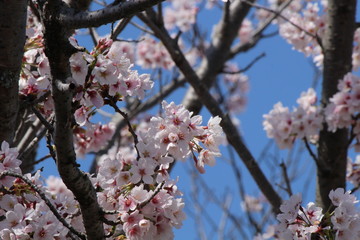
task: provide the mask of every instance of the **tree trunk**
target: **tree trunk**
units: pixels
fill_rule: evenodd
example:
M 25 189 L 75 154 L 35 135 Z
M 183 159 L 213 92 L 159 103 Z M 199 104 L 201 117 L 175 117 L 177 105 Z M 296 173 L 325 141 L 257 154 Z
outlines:
M 26 34 L 27 0 L 0 0 L 0 82 L 0 143 L 5 140 L 11 144 L 14 136 L 19 102 L 18 99 L 18 82 L 24 48 Z
M 352 59 L 353 39 L 355 27 L 355 20 L 356 0 L 346 0 L 342 1 L 334 0 L 328 0 L 328 7 L 327 26 L 323 40 L 324 64 L 321 102 L 324 108 L 329 103 L 329 99 L 337 92 L 337 86 L 339 81 L 344 75 L 352 70 Z M 324 129 L 320 132 L 320 136 L 318 149 L 319 165 L 320 166 L 317 170 L 317 202 L 325 211 L 331 206 L 331 202 L 328 196 L 330 190 L 338 188 L 345 188 L 346 182 L 346 168 L 347 158 L 348 136 L 348 129 L 342 129 L 338 130 L 334 133 L 328 131 L 325 123 Z

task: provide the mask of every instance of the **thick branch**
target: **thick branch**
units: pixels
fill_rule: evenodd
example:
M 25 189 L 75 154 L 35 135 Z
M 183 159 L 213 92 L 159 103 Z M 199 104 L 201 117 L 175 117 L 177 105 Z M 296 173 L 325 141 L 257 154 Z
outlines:
M 328 0 L 328 6 L 327 25 L 323 41 L 324 57 L 324 65 L 322 89 L 322 96 L 321 100 L 324 107 L 329 103 L 329 99 L 337 92 L 338 81 L 343 78 L 344 75 L 352 70 L 352 58 L 353 38 L 355 26 L 355 22 L 356 0 L 346 0 L 342 1 L 332 0 Z M 318 167 L 318 178 L 317 201 L 323 209 L 328 209 L 331 203 L 328 197 L 329 191 L 338 187 L 345 188 L 346 167 L 347 157 L 348 129 L 341 129 L 333 133 L 327 131 L 327 126 L 323 126 L 325 128 L 321 131 L 320 136 L 318 151 L 320 165 L 324 164 L 330 168 L 330 172 Z
M 73 116 L 71 110 L 72 97 L 71 86 L 68 81 L 71 75 L 69 63 L 69 58 L 74 51 L 67 38 L 67 32 L 57 20 L 56 16 L 60 1 L 49 1 L 48 7 L 45 11 L 45 21 L 44 19 L 45 31 L 44 35 L 45 41 L 45 52 L 49 60 L 52 77 L 52 91 L 55 108 L 55 123 L 54 140 L 56 152 L 56 158 L 58 170 L 61 177 L 66 186 L 71 190 L 80 204 L 84 225 L 86 231 L 87 239 L 92 240 L 97 240 L 104 239 L 104 231 L 103 224 L 101 220 L 101 210 L 98 204 L 97 199 L 96 192 L 90 180 L 88 175 L 78 169 L 74 147 L 72 125 Z
M 102 9 L 94 11 L 85 11 L 77 12 L 73 9 L 64 6 L 61 8 L 61 12 L 59 16 L 59 21 L 62 25 L 72 29 L 84 28 L 95 27 L 117 21 L 121 19 L 130 17 L 151 7 L 166 0 L 136 0 L 138 1 L 120 2 L 115 5 L 110 5 Z

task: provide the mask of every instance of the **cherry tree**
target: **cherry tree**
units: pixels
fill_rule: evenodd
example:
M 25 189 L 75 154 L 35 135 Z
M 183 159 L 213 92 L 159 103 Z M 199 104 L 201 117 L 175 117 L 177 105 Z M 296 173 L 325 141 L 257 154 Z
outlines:
M 355 193 L 359 185 L 359 158 L 351 159 L 360 149 L 360 122 L 358 118 L 360 110 L 360 78 L 355 74 L 360 64 L 360 32 L 355 21 L 356 1 L 314 0 L 270 0 L 266 1 L 244 0 L 118 0 L 114 1 L 86 0 L 0 0 L 0 107 L 0 239 L 174 239 L 173 228 L 181 228 L 185 216 L 184 194 L 178 187 L 178 178 L 169 175 L 176 162 L 190 162 L 193 176 L 206 173 L 224 153 L 224 146 L 228 146 L 233 154 L 229 161 L 235 175 L 242 201 L 243 214 L 238 217 L 229 209 L 228 205 L 210 193 L 209 186 L 199 178 L 197 183 L 221 209 L 244 239 L 251 232 L 255 239 L 360 239 L 360 220 Z M 322 75 L 321 90 L 304 89 L 297 101 L 298 105 L 291 110 L 280 101 L 264 115 L 263 128 L 279 149 L 295 149 L 298 143 L 305 147 L 306 154 L 313 159 L 317 173 L 315 202 L 304 203 L 300 194 L 293 193 L 288 168 L 294 161 L 280 164 L 274 175 L 284 180 L 274 183 L 247 146 L 237 124 L 237 117 L 246 106 L 246 95 L 249 90 L 249 76 L 245 73 L 265 55 L 260 55 L 245 66 L 238 65 L 237 56 L 252 50 L 258 43 L 273 35 L 268 29 L 273 29 L 297 51 L 312 59 L 314 65 Z M 246 194 L 236 159 L 241 160 L 263 196 L 257 198 Z M 60 177 L 43 178 L 36 164 L 50 157 Z M 199 17 L 205 12 L 217 17 L 218 22 L 207 29 L 201 28 Z M 90 156 L 94 156 L 91 169 L 87 172 L 80 169 L 79 159 L 84 158 L 91 162 Z M 174 93 L 186 88 L 181 104 L 173 101 Z M 246 219 L 254 231 L 242 232 L 242 219 Z M 92 45 L 82 47 L 80 39 L 85 35 L 91 39 Z M 204 106 L 211 116 L 207 119 L 198 114 Z M 99 122 L 99 115 L 108 115 L 109 122 Z M 261 212 L 261 218 L 255 216 L 253 212 Z M 195 197 L 194 204 L 201 208 Z

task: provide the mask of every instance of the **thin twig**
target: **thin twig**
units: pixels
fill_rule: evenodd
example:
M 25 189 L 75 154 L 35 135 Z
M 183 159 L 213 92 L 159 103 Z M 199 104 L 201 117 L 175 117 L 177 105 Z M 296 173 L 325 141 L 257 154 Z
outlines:
M 37 164 L 42 162 L 47 159 L 53 157 L 49 154 L 47 155 L 46 155 L 38 160 L 36 160 L 36 161 L 26 165 L 24 165 L 24 168 L 26 168 Z
M 245 212 L 247 216 L 248 220 L 251 225 L 255 227 L 256 233 L 261 232 L 261 228 L 257 221 L 254 218 L 250 211 L 248 211 L 248 203 L 246 200 L 246 194 L 243 183 L 239 166 L 236 164 L 235 160 L 235 156 L 232 148 L 230 146 L 226 149 L 228 149 L 229 157 L 230 164 L 235 176 L 238 187 L 239 194 L 242 200 L 245 204 L 246 209 Z
M 237 74 L 245 72 L 249 70 L 257 61 L 266 56 L 266 55 L 267 54 L 263 53 L 261 54 L 254 59 L 244 68 L 237 71 L 222 71 L 222 73 L 229 74 Z
M 122 111 L 117 107 L 116 103 L 111 96 L 108 96 L 109 101 L 109 105 L 114 108 L 114 110 L 122 116 L 126 122 L 128 126 L 129 130 L 129 131 L 132 135 L 134 139 L 134 146 L 136 150 L 138 156 L 138 160 L 140 157 L 140 153 L 137 147 L 138 141 L 139 143 L 138 138 L 131 124 L 128 116 L 127 113 L 126 113 Z
M 38 98 L 34 100 L 30 100 L 26 99 L 23 101 L 22 102 L 20 106 L 20 111 L 25 108 L 27 108 L 27 107 L 32 105 L 33 106 L 39 103 L 43 102 L 51 95 L 51 91 L 47 91 L 47 92 Z
M 200 176 L 199 178 L 198 176 L 197 181 L 200 185 L 201 184 L 202 189 L 204 189 L 208 194 L 208 195 L 212 201 L 216 204 L 227 214 L 229 218 L 236 227 L 239 232 L 241 232 L 243 228 L 242 229 L 243 224 L 240 219 L 235 216 L 227 207 L 226 209 L 224 202 L 217 198 L 217 196 L 213 194 L 213 192 L 209 187 Z
M 33 182 L 22 175 L 21 174 L 9 171 L 5 171 L 0 173 L 0 179 L 4 178 L 6 176 L 10 176 L 14 177 L 19 178 L 34 190 L 46 204 L 54 215 L 64 226 L 70 230 L 70 232 L 74 234 L 80 238 L 84 240 L 86 239 L 86 237 L 83 233 L 79 232 L 66 222 L 66 220 L 62 217 L 54 206 L 46 196 L 36 185 L 32 183 Z
M 25 150 L 19 154 L 18 158 L 21 159 L 24 157 L 25 158 L 26 158 L 28 154 L 43 137 L 44 137 L 47 130 L 46 128 L 43 128 L 41 132 L 33 139 L 32 140 L 27 146 Z M 30 163 L 33 164 L 35 163 Z
M 248 42 L 242 43 L 239 44 L 232 48 L 227 58 L 231 59 L 237 55 L 238 53 L 247 51 L 256 45 L 261 38 L 264 38 L 263 32 L 268 28 L 273 21 L 275 19 L 276 19 L 281 12 L 286 9 L 293 0 L 289 0 L 285 2 L 279 7 L 278 11 L 264 21 L 253 33 L 251 38 Z
M 284 162 L 283 161 L 280 165 L 280 166 L 282 169 L 283 175 L 285 182 L 287 191 L 289 196 L 292 196 L 293 195 L 290 182 L 289 177 L 287 173 L 287 168 Z
M 223 240 L 224 238 L 224 233 L 226 225 L 227 220 L 228 218 L 228 214 L 224 211 L 221 217 L 218 227 L 218 238 L 219 240 Z M 231 194 L 227 194 L 225 198 L 224 204 L 224 208 L 229 210 L 227 211 L 229 211 L 232 200 L 232 198 Z
M 48 131 L 52 133 L 54 130 L 53 126 L 49 123 L 39 111 L 38 111 L 32 104 L 31 109 L 36 116 L 37 116 L 40 121 L 48 130 Z
M 125 18 L 119 21 L 117 25 L 115 27 L 111 34 L 111 37 L 109 37 L 113 40 L 117 39 L 117 38 L 122 31 L 124 30 L 127 25 L 131 20 L 132 17 L 128 17 L 130 18 Z
M 354 187 L 354 188 L 350 190 L 350 194 L 354 194 L 360 187 L 360 186 L 358 186 Z
M 107 6 L 107 5 L 105 1 L 93 0 L 92 0 L 93 2 L 101 6 Z
M 163 187 L 165 183 L 166 182 L 163 182 L 159 185 L 158 185 L 153 194 L 146 200 L 140 204 L 138 208 L 140 208 L 140 209 L 146 206 L 160 191 Z
M 51 142 L 52 141 L 52 137 L 50 132 L 48 131 L 47 130 L 46 139 L 46 145 L 49 150 L 49 152 L 51 156 L 54 160 L 56 163 L 56 154 L 53 146 Z
M 154 35 L 155 34 L 151 31 L 143 27 L 132 21 L 130 21 L 130 24 L 144 32 L 150 34 L 150 35 Z
M 90 29 L 89 27 L 89 32 L 94 45 L 96 46 L 97 45 L 100 38 L 96 30 L 96 28 L 91 27 Z
M 310 146 L 306 137 L 304 137 L 303 140 L 305 144 L 306 148 L 311 156 L 314 160 L 317 166 L 320 167 L 319 164 L 319 160 L 315 154 L 312 150 Z

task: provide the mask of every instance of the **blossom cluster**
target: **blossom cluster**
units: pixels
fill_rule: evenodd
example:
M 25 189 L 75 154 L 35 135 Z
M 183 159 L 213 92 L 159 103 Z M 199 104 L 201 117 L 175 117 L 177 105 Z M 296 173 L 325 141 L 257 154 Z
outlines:
M 268 137 L 274 139 L 280 148 L 288 148 L 292 147 L 293 143 L 296 139 L 301 139 L 305 138 L 308 140 L 316 140 L 319 131 L 322 127 L 323 118 L 321 112 L 321 108 L 315 106 L 316 100 L 316 94 L 313 89 L 309 89 L 307 92 L 303 92 L 297 102 L 300 105 L 291 112 L 290 112 L 288 108 L 283 106 L 281 102 L 277 103 L 271 111 L 263 116 L 264 118 L 263 125 Z
M 358 118 L 358 115 L 360 111 L 360 78 L 350 73 L 348 73 L 343 79 L 339 81 L 338 86 L 338 91 L 330 100 L 330 104 L 326 107 L 325 112 L 326 122 L 327 122 L 329 131 L 335 131 L 338 129 L 353 126 L 352 133 L 354 135 L 356 140 L 355 147 L 355 151 L 360 151 L 360 122 Z
M 18 173 L 21 173 L 21 170 L 19 166 L 21 165 L 21 160 L 17 159 L 18 155 L 18 153 L 16 149 L 12 148 L 10 148 L 8 143 L 4 141 L 1 145 L 0 156 L 0 172 L 12 170 L 11 171 Z M 9 187 L 11 186 L 14 179 L 15 178 L 7 176 L 1 179 L 0 180 L 0 187 Z
M 121 43 L 106 39 L 101 39 L 98 44 L 90 54 L 81 52 L 73 54 L 70 59 L 71 70 L 75 81 L 78 86 L 77 90 L 76 99 L 81 101 L 82 106 L 90 106 L 92 105 L 98 108 L 102 107 L 104 103 L 103 98 L 104 92 L 111 96 L 119 96 L 121 99 L 126 96 L 133 96 L 143 100 L 144 96 L 144 91 L 152 88 L 153 84 L 148 74 L 143 74 L 139 75 L 137 71 L 132 69 L 133 66 L 130 61 L 126 53 L 121 50 Z M 88 67 L 91 71 L 91 75 L 87 78 Z
M 246 195 L 245 194 L 244 199 L 241 203 L 241 206 L 244 211 L 251 212 L 260 212 L 262 209 L 263 211 L 263 200 L 265 200 L 262 196 L 256 197 L 248 195 Z
M 87 123 L 85 128 L 79 126 L 75 127 L 73 132 L 74 134 L 74 139 L 75 151 L 78 157 L 81 157 L 90 152 L 96 152 L 100 150 L 104 145 L 107 141 L 111 139 L 114 133 L 115 129 L 115 125 L 111 122 L 107 124 L 102 124 L 98 123 L 98 124 Z
M 202 117 L 199 115 L 192 116 L 192 112 L 190 112 L 182 105 L 176 105 L 172 102 L 168 103 L 164 101 L 162 104 L 164 111 L 164 117 L 151 117 L 148 128 L 143 128 L 139 134 L 143 142 L 148 145 L 149 144 L 153 146 L 152 149 L 157 149 L 153 154 L 158 154 L 162 155 L 167 152 L 172 157 L 179 160 L 184 160 L 189 157 L 193 158 L 197 167 L 200 172 L 204 172 L 204 164 L 212 166 L 215 164 L 215 157 L 221 156 L 218 146 L 224 142 L 224 138 L 222 130 L 219 124 L 221 120 L 219 117 L 211 117 L 206 126 L 199 126 L 202 122 Z M 195 154 L 198 153 L 198 158 Z
M 90 118 L 94 115 L 95 111 L 103 106 L 106 102 L 106 97 L 111 97 L 115 100 L 121 100 L 127 96 L 137 97 L 142 100 L 145 96 L 145 91 L 152 88 L 153 83 L 150 79 L 149 74 L 140 74 L 135 70 L 133 70 L 134 54 L 134 47 L 129 43 L 116 41 L 116 43 L 108 39 L 101 39 L 92 52 L 80 51 L 72 55 L 69 59 L 72 76 L 68 81 L 73 83 L 75 86 L 73 102 L 76 107 L 74 116 L 76 124 L 74 127 L 74 135 L 76 152 L 80 156 L 92 151 L 97 151 L 108 140 L 112 137 L 114 128 L 111 124 L 105 125 L 90 122 Z M 29 11 L 27 38 L 23 60 L 22 70 L 19 82 L 20 90 L 20 97 L 31 101 L 39 98 L 47 94 L 45 98 L 34 106 L 47 120 L 53 113 L 53 102 L 52 98 L 49 94 L 51 90 L 50 83 L 51 78 L 49 62 L 45 54 L 44 49 L 42 29 L 40 24 L 36 22 L 36 18 Z M 71 37 L 69 40 L 71 44 L 80 49 L 75 39 Z M 163 56 L 168 53 L 162 48 L 163 54 L 157 59 L 165 59 Z M 169 64 L 173 64 L 170 59 Z
M 354 161 L 349 157 L 348 158 L 346 175 L 347 181 L 348 181 L 355 187 L 359 187 L 360 185 L 360 155 L 357 155 Z
M 0 215 L 2 220 L 0 222 L 0 238 L 5 240 L 8 239 L 26 239 L 45 240 L 54 238 L 59 239 L 66 239 L 69 232 L 67 228 L 63 226 L 50 210 L 43 200 L 37 195 L 32 187 L 19 178 L 6 176 L 1 179 L 2 190 L 0 193 Z M 50 188 L 47 192 L 40 180 L 40 171 L 32 176 L 26 173 L 23 177 L 28 179 L 36 186 L 43 191 L 54 206 L 56 206 L 58 212 L 67 222 L 71 223 L 74 227 L 78 226 L 75 220 L 79 212 L 78 206 L 71 192 L 68 190 L 63 189 L 54 193 L 54 188 Z M 15 148 L 9 148 L 8 142 L 2 142 L 0 153 L 3 159 L 1 164 L 2 168 L 2 173 L 9 171 L 21 174 L 19 166 L 21 162 L 17 157 L 18 153 Z M 62 186 L 54 183 L 53 186 L 59 189 Z
M 123 225 L 117 225 L 115 231 L 111 225 L 105 228 L 110 232 L 119 233 L 123 230 L 129 239 L 173 239 L 172 227 L 178 228 L 185 217 L 183 212 L 184 202 L 178 197 L 182 195 L 176 187 L 176 181 L 170 179 L 168 171 L 171 163 L 176 159 L 182 160 L 188 157 L 192 156 L 195 161 L 197 169 L 203 174 L 204 170 L 204 164 L 215 165 L 215 156 L 220 156 L 218 146 L 222 141 L 222 130 L 219 124 L 220 118 L 211 118 L 206 126 L 200 126 L 202 120 L 200 116 L 194 116 L 181 105 L 163 102 L 164 117 L 151 117 L 148 123 L 143 123 L 136 129 L 138 140 L 135 151 L 131 146 L 122 146 L 117 154 L 109 154 L 100 160 L 98 174 L 94 182 L 95 187 L 102 190 L 98 193 L 98 198 L 101 205 L 107 211 L 118 211 L 117 215 L 107 215 L 108 220 L 115 221 L 121 221 Z M 194 155 L 198 152 L 198 157 Z M 129 143 L 128 139 L 124 142 Z
M 292 44 L 293 48 L 303 53 L 307 56 L 313 56 L 315 61 L 318 65 L 322 65 L 322 57 L 321 48 L 317 40 L 323 38 L 325 27 L 325 19 L 326 15 L 324 14 L 321 15 L 321 7 L 324 12 L 325 10 L 324 6 L 319 7 L 319 3 L 307 2 L 305 8 L 294 8 L 293 7 L 294 11 L 288 10 L 283 13 L 288 19 L 288 21 L 284 20 L 279 20 L 279 31 L 280 35 L 284 38 L 291 44 Z M 300 11 L 297 9 L 301 9 Z
M 113 134 L 114 126 L 110 124 L 106 125 L 94 124 L 89 121 L 95 110 L 102 107 L 108 97 L 116 99 L 122 99 L 127 96 L 132 96 L 141 99 L 145 97 L 145 91 L 152 88 L 153 83 L 150 79 L 148 74 L 143 74 L 139 75 L 137 71 L 132 69 L 132 64 L 130 60 L 127 56 L 132 54 L 131 47 L 120 42 L 113 42 L 107 39 L 101 39 L 92 52 L 88 53 L 84 52 L 79 52 L 72 55 L 70 59 L 70 64 L 73 78 L 77 86 L 74 101 L 78 102 L 79 106 L 76 110 L 74 115 L 77 125 L 74 129 L 75 147 L 77 154 L 82 155 L 92 151 L 97 151 L 103 146 L 105 142 L 111 138 Z
M 113 226 L 105 226 L 105 230 L 109 233 L 112 233 L 115 237 L 125 233 L 128 239 L 173 239 L 172 227 L 180 227 L 185 216 L 183 212 L 184 203 L 182 199 L 178 197 L 183 194 L 177 189 L 176 182 L 167 177 L 160 179 L 157 176 L 165 172 L 156 164 L 154 159 L 148 158 L 143 158 L 137 159 L 136 156 L 131 157 L 119 151 L 115 158 L 111 158 L 104 156 L 99 163 L 99 168 L 97 177 L 93 180 L 94 184 L 98 190 L 98 200 L 103 209 L 113 213 L 105 215 L 107 219 L 119 223 L 114 230 Z M 165 162 L 171 158 L 159 156 L 159 160 Z M 141 149 L 142 143 L 137 145 Z M 156 183 L 157 178 L 160 183 Z
M 174 159 L 183 159 L 192 156 L 199 171 L 203 173 L 205 164 L 213 166 L 215 162 L 215 157 L 220 156 L 218 145 L 223 142 L 222 130 L 219 125 L 220 117 L 211 118 L 206 126 L 201 126 L 202 116 L 194 116 L 182 106 L 178 106 L 173 103 L 163 102 L 164 116 L 151 118 L 147 125 L 138 129 L 138 141 L 134 148 L 121 148 L 114 154 L 109 154 L 102 156 L 98 163 L 97 175 L 91 179 L 96 190 L 99 204 L 106 214 L 107 220 L 117 224 L 105 225 L 106 234 L 110 234 L 115 239 L 123 234 L 128 239 L 173 239 L 172 228 L 181 226 L 185 216 L 183 211 L 184 203 L 174 180 L 170 179 L 168 170 Z M 67 239 L 71 233 L 53 214 L 45 203 L 32 188 L 20 179 L 8 176 L 1 179 L 1 185 L 7 189 L 6 193 L 0 193 L 0 214 L 4 216 L 4 220 L 0 222 L 1 227 L 0 235 L 1 239 L 49 239 L 49 236 L 54 236 L 58 239 Z M 45 193 L 51 203 L 65 220 L 78 231 L 83 232 L 84 230 L 78 203 L 71 192 L 66 188 L 61 179 L 53 177 L 48 178 L 46 188 L 39 179 L 41 174 L 37 172 L 35 176 L 25 175 L 29 180 Z M 17 159 L 17 151 L 4 142 L 0 153 L 1 159 L 0 168 L 5 171 L 9 170 L 22 174 L 19 166 L 21 161 Z M 94 131 L 95 135 L 107 130 L 100 126 Z
M 198 11 L 197 6 L 196 6 L 199 1 L 200 0 L 171 0 L 171 5 L 165 8 L 164 15 L 164 23 L 166 28 L 168 29 L 172 29 L 176 27 L 180 29 L 183 33 L 191 29 L 192 25 L 195 23 L 196 19 L 196 15 Z
M 24 48 L 24 53 L 22 61 L 22 67 L 19 82 L 19 92 L 21 97 L 27 97 L 31 99 L 35 99 L 42 96 L 49 90 L 50 86 L 50 71 L 49 62 L 44 52 L 44 43 L 42 30 L 42 25 L 38 23 L 37 18 L 33 16 L 30 10 L 28 8 L 28 14 L 26 34 L 27 38 Z
M 250 41 L 254 31 L 253 23 L 248 19 L 245 18 L 242 22 L 242 24 L 239 30 L 238 35 L 240 40 L 242 44 L 246 43 Z
M 312 239 L 310 235 L 315 234 L 320 237 L 331 236 L 333 237 L 330 239 L 343 240 L 359 239 L 360 235 L 360 215 L 355 205 L 359 201 L 349 192 L 344 192 L 344 189 L 338 188 L 338 189 L 330 191 L 329 196 L 335 209 L 330 213 L 322 214 L 322 209 L 310 201 L 305 208 L 301 206 L 302 200 L 300 195 L 294 195 L 288 200 L 283 203 L 280 208 L 281 213 L 277 217 L 280 223 L 275 228 L 274 239 Z
M 174 66 L 174 62 L 172 61 L 171 57 L 166 49 L 161 42 L 156 41 L 155 39 L 147 35 L 145 35 L 141 41 L 137 44 L 136 55 L 136 64 L 146 69 L 149 68 L 155 68 L 160 67 L 166 69 L 170 69 Z
M 359 118 L 360 108 L 360 78 L 348 72 L 338 83 L 338 92 L 331 97 L 328 105 L 323 110 L 320 106 L 315 106 L 316 100 L 316 93 L 310 88 L 307 93 L 302 93 L 302 95 L 298 100 L 299 107 L 290 112 L 288 108 L 283 106 L 280 102 L 274 105 L 274 109 L 268 114 L 264 115 L 264 128 L 269 138 L 274 138 L 280 148 L 288 148 L 292 146 L 293 141 L 306 137 L 307 139 L 316 141 L 317 134 L 322 127 L 323 122 L 327 122 L 327 130 L 334 132 L 338 129 L 351 127 L 351 133 L 356 142 L 353 145 L 355 151 L 360 152 L 360 122 Z
M 291 1 L 290 5 L 280 14 L 285 18 L 279 17 L 276 22 L 279 26 L 279 33 L 286 41 L 292 45 L 295 50 L 302 52 L 307 56 L 312 56 L 317 66 L 322 67 L 323 56 L 319 42 L 323 38 L 327 24 L 326 19 L 328 13 L 327 8 L 327 0 L 313 0 L 309 1 L 301 0 Z M 354 36 L 354 44 L 352 57 L 353 59 L 353 69 L 356 70 L 360 67 L 360 57 L 359 36 L 360 32 L 356 29 Z M 270 7 L 276 11 L 283 1 L 277 0 L 269 0 Z M 267 10 L 261 10 L 262 13 Z M 266 13 L 261 15 L 267 15 Z

